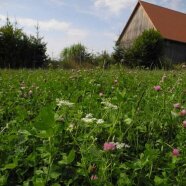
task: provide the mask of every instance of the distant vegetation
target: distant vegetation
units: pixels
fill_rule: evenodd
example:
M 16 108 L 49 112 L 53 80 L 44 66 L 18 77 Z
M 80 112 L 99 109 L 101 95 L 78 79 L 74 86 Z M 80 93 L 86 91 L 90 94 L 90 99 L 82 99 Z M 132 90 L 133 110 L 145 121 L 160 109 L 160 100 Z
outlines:
M 22 28 L 18 28 L 16 23 L 14 24 L 10 22 L 8 18 L 4 26 L 0 27 L 0 68 L 56 68 L 71 69 L 90 68 L 99 67 L 107 69 L 112 65 L 120 65 L 124 66 L 128 68 L 151 68 L 149 69 L 158 68 L 162 68 L 167 69 L 171 67 L 170 61 L 162 58 L 162 53 L 163 45 L 162 43 L 163 39 L 160 34 L 160 33 L 152 29 L 143 32 L 133 43 L 129 48 L 125 48 L 118 46 L 114 47 L 114 52 L 110 54 L 106 51 L 102 51 L 101 53 L 93 53 L 88 51 L 87 47 L 80 43 L 74 44 L 68 47 L 66 47 L 61 51 L 59 59 L 53 59 L 46 55 L 47 45 L 39 34 L 39 26 L 36 26 L 36 36 L 31 35 L 29 36 L 25 33 Z
M 80 43 L 76 44 L 74 44 L 69 47 L 64 48 L 61 52 L 60 55 L 60 62 L 62 67 L 66 69 L 73 68 L 90 68 L 98 66 L 100 66 L 104 68 L 109 68 L 109 65 L 114 64 L 114 59 L 112 55 L 105 51 L 101 52 L 103 53 L 98 53 L 96 54 L 88 52 L 87 48 L 83 45 Z
M 47 60 L 46 50 L 46 43 L 42 42 L 43 38 L 40 37 L 38 27 L 36 27 L 36 32 L 37 30 L 36 36 L 29 36 L 24 33 L 22 29 L 18 28 L 16 24 L 14 25 L 10 22 L 8 18 L 7 19 L 6 24 L 0 28 L 0 67 L 3 68 L 34 68 L 43 67 L 45 64 Z
M 115 52 L 115 56 L 116 60 L 122 61 L 124 65 L 128 66 L 129 67 L 138 67 L 136 66 L 142 67 L 155 68 L 160 68 L 164 67 L 164 64 L 162 64 L 162 57 L 163 43 L 163 39 L 159 32 L 154 30 L 155 29 L 151 29 L 143 32 L 140 36 L 135 39 L 132 45 L 128 48 L 123 48 L 119 46 L 116 47 Z
M 60 55 L 60 60 L 62 64 L 63 67 L 68 68 L 72 68 L 74 66 L 84 66 L 88 63 L 91 63 L 93 66 L 93 58 L 92 54 L 88 52 L 85 46 L 79 43 L 77 44 L 75 44 L 69 47 L 64 48 L 61 52 Z

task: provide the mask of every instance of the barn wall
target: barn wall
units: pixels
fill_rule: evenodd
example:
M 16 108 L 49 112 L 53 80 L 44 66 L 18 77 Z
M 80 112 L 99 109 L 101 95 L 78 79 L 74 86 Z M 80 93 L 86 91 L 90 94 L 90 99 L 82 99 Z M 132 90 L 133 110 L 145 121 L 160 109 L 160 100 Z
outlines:
M 144 10 L 142 6 L 139 6 L 130 22 L 124 33 L 122 38 L 121 39 L 119 44 L 126 47 L 130 46 L 133 40 L 139 36 L 144 30 L 154 28 L 154 27 L 151 22 L 148 18 L 145 11 Z
M 172 60 L 173 64 L 174 63 L 186 62 L 186 42 L 185 44 L 183 43 L 167 40 L 165 40 L 164 43 L 164 56 Z

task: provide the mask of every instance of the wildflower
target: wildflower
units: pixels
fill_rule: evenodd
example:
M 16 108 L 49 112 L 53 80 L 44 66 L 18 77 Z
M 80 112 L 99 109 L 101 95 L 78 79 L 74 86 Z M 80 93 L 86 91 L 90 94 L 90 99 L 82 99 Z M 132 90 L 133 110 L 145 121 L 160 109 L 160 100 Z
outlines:
M 104 120 L 102 119 L 97 119 L 97 122 L 95 123 L 99 124 L 103 124 L 104 122 Z
M 116 145 L 116 149 L 122 149 L 124 147 L 124 143 L 120 143 L 116 142 L 115 145 Z
M 28 94 L 31 96 L 33 93 L 33 91 L 31 90 L 29 90 Z
M 86 123 L 93 123 L 94 121 L 94 119 L 92 118 L 82 118 L 81 120 Z
M 112 104 L 112 103 L 105 101 L 104 101 L 100 103 L 106 106 L 103 108 L 107 109 L 111 109 L 116 110 L 118 109 L 118 106 Z
M 73 103 L 72 103 L 66 100 L 61 99 L 60 101 L 60 99 L 56 99 L 57 105 L 57 106 L 61 107 L 62 106 L 66 106 L 71 107 L 75 104 Z
M 158 86 L 154 86 L 154 90 L 159 91 L 161 90 L 161 86 L 157 85 Z
M 186 116 L 186 109 L 184 109 L 180 112 L 180 116 Z
M 86 123 L 92 123 L 98 119 L 92 117 L 94 116 L 90 113 L 86 115 L 84 119 L 83 117 L 81 120 Z
M 91 178 L 91 180 L 97 180 L 98 179 L 97 175 L 92 175 Z
M 161 82 L 160 80 L 160 83 L 164 83 L 164 82 L 167 77 L 165 74 L 162 76 Z
M 186 65 L 184 64 L 183 63 L 182 68 L 186 68 Z
M 179 149 L 175 148 L 174 148 L 172 152 L 172 155 L 176 157 L 177 157 L 181 154 L 180 153 Z
M 116 142 L 115 144 L 117 149 L 127 148 L 131 148 L 130 147 L 128 144 Z
M 179 103 L 177 103 L 172 106 L 176 109 L 180 109 L 181 108 L 181 104 Z
M 184 120 L 183 123 L 183 127 L 186 128 L 186 120 Z
M 117 78 L 116 80 L 115 78 L 114 83 L 117 84 L 118 82 Z
M 116 149 L 116 146 L 114 142 L 105 142 L 103 148 L 104 151 L 112 151 Z
M 20 89 L 23 90 L 27 87 L 26 86 L 24 82 L 21 82 L 20 85 Z
M 67 129 L 67 131 L 68 131 L 72 132 L 75 126 L 73 125 L 75 124 L 70 124 Z
M 85 118 L 93 118 L 93 115 L 90 113 L 86 115 Z

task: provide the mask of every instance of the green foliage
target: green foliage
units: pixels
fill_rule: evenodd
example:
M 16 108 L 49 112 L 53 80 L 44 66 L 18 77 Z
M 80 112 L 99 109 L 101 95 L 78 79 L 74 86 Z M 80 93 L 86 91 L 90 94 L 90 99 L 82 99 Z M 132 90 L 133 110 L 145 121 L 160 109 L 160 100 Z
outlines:
M 19 70 L 6 70 L 0 70 L 0 170 L 0 185 L 46 186 L 71 185 L 125 185 L 129 186 L 136 185 L 186 185 L 185 171 L 186 159 L 186 129 L 182 124 L 186 117 L 180 115 L 180 111 L 186 107 L 186 78 L 185 71 L 142 71 L 132 70 L 128 71 L 121 69 L 105 71 L 101 69 L 91 70 L 75 70 L 71 71 L 57 70 L 37 70 L 33 71 Z M 103 148 L 105 142 L 114 142 L 121 146 L 106 152 Z M 178 157 L 172 155 L 173 148 L 177 148 L 181 151 Z M 154 91 L 154 85 L 161 85 L 161 91 Z M 179 102 L 182 108 L 174 108 L 173 104 Z
M 111 64 L 113 64 L 114 61 L 113 56 L 106 51 L 101 52 L 103 53 L 99 53 L 96 55 L 94 57 L 95 64 L 96 64 L 104 68 L 104 69 L 108 69 Z
M 113 56 L 108 53 L 109 52 L 103 51 L 102 53 L 92 54 L 94 53 L 89 53 L 84 45 L 80 44 L 74 44 L 73 46 L 67 47 L 63 49 L 60 55 L 60 60 L 64 69 L 70 69 L 82 67 L 85 68 L 91 68 L 97 66 L 99 66 L 105 69 L 107 69 L 114 61 Z
M 45 64 L 47 59 L 46 52 L 46 44 L 42 42 L 42 38 L 39 37 L 38 26 L 37 29 L 37 35 L 36 37 L 32 36 L 27 36 L 23 31 L 23 30 L 18 28 L 11 23 L 7 17 L 7 21 L 5 25 L 0 28 L 0 67 L 5 68 L 36 68 L 41 67 Z
M 117 46 L 114 47 L 113 57 L 115 61 L 115 63 L 123 64 L 125 56 L 125 51 L 123 47 L 117 45 Z
M 151 68 L 151 69 L 156 67 L 157 68 L 162 68 L 163 66 L 163 64 L 161 64 L 162 51 L 163 47 L 163 39 L 160 34 L 160 33 L 154 30 L 155 29 L 151 29 L 149 30 L 145 30 L 139 37 L 135 39 L 131 47 L 127 48 L 128 49 L 123 49 L 124 51 L 124 63 L 128 66 L 132 67 L 141 66 Z
M 81 66 L 83 64 L 86 62 L 90 62 L 91 61 L 91 57 L 90 53 L 88 53 L 85 46 L 79 43 L 77 44 L 75 44 L 69 47 L 64 48 L 61 53 L 60 55 L 60 59 L 62 62 L 63 63 L 69 63 L 74 62 Z

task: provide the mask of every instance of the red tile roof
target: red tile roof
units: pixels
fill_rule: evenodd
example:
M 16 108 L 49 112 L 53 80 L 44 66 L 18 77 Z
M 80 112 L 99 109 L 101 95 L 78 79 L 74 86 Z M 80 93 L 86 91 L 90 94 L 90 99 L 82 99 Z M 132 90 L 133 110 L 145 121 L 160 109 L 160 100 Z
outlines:
M 117 42 L 119 42 L 126 29 L 127 26 L 128 28 L 128 25 L 139 5 L 141 5 L 144 9 L 149 17 L 154 26 L 161 34 L 165 39 L 167 39 L 184 43 L 186 43 L 186 14 L 176 11 L 166 8 L 149 3 L 143 1 L 139 1 L 136 6 L 124 29 L 119 38 Z
M 172 10 L 155 5 L 145 2 L 141 1 L 139 2 L 145 10 L 152 22 L 155 27 L 161 34 L 164 38 L 177 41 L 186 43 L 186 14 Z

